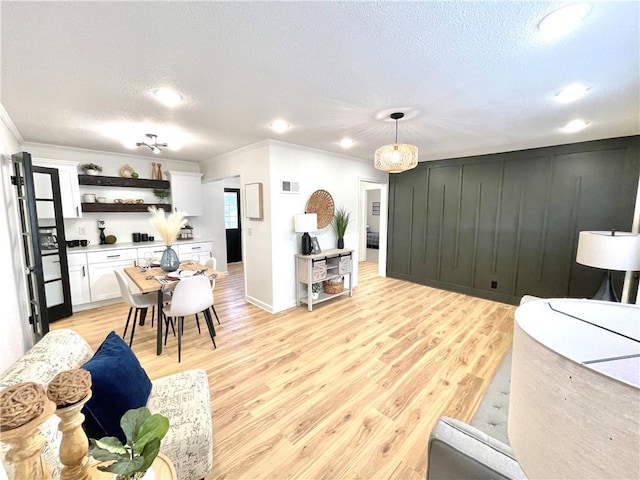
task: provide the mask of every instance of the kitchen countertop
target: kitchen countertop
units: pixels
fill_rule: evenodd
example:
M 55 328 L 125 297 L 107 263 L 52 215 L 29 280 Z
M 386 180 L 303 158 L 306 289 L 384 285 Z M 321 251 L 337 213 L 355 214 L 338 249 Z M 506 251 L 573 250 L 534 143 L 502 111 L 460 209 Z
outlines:
M 112 244 L 98 245 L 90 244 L 85 247 L 80 246 L 78 247 L 66 247 L 67 254 L 82 253 L 96 251 L 100 251 L 122 249 L 127 249 L 155 247 L 164 247 L 165 245 L 163 241 L 156 241 L 150 242 L 125 242 Z M 207 242 L 211 242 L 211 239 L 203 238 L 193 238 L 195 239 L 183 240 L 178 240 L 171 246 L 176 247 L 182 244 L 187 244 Z

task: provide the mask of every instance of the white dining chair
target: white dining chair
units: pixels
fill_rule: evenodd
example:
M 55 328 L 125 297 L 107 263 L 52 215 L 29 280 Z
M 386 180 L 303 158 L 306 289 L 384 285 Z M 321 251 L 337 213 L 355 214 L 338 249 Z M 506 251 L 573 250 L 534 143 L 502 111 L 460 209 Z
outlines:
M 203 313 L 210 335 L 214 348 L 217 348 L 215 342 L 214 336 L 216 335 L 209 309 L 213 303 L 213 299 L 210 293 L 210 283 L 209 278 L 205 275 L 194 275 L 194 276 L 181 279 L 174 289 L 170 305 L 163 310 L 163 314 L 167 317 L 167 321 L 173 322 L 177 320 L 176 328 L 178 339 L 178 360 L 181 361 L 181 339 L 184 327 L 184 317 L 190 315 L 195 315 L 199 313 Z M 167 332 L 165 332 L 165 345 L 167 338 Z
M 133 309 L 135 308 L 135 313 L 130 337 L 129 346 L 131 347 L 139 314 L 142 310 L 147 311 L 149 307 L 152 307 L 152 323 L 157 301 L 157 297 L 155 295 L 147 294 L 133 294 L 130 289 L 129 284 L 126 278 L 125 273 L 121 270 L 117 269 L 114 270 L 119 286 L 123 300 L 130 307 L 123 335 L 123 340 L 126 336 Z
M 216 280 L 217 279 L 213 278 L 211 284 L 211 292 L 214 304 L 213 302 L 211 308 L 217 320 L 218 324 L 220 324 L 219 318 L 215 309 L 215 297 L 214 292 L 215 288 Z M 214 270 L 216 270 L 217 265 L 217 261 L 215 257 L 211 257 L 205 261 L 205 266 Z

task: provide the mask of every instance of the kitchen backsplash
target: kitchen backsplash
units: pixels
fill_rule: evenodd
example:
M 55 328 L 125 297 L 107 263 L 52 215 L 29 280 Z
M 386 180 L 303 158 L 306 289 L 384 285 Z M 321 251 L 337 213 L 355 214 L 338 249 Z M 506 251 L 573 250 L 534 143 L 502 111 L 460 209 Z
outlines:
M 64 223 L 66 240 L 85 239 L 89 241 L 91 245 L 99 243 L 98 219 L 105 221 L 105 235 L 114 235 L 117 239 L 117 243 L 129 243 L 133 241 L 133 233 L 146 233 L 151 236 L 154 236 L 156 240 L 160 239 L 158 233 L 149 221 L 151 217 L 149 213 L 117 213 L 111 212 L 91 213 L 85 212 L 82 219 L 65 219 Z M 198 230 L 198 217 L 189 218 L 189 224 L 194 227 L 193 232 L 195 238 L 201 238 L 207 233 Z

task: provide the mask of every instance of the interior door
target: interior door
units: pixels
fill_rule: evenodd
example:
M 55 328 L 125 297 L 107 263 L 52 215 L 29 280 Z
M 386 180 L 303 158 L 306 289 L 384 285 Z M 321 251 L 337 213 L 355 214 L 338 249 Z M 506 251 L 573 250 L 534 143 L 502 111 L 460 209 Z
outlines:
M 57 169 L 33 166 L 32 169 L 38 225 L 38 238 L 42 261 L 46 304 L 49 322 L 64 318 L 72 315 L 71 295 L 66 248 L 62 201 L 59 178 Z
M 240 190 L 235 188 L 224 188 L 224 213 L 226 234 L 227 256 L 227 263 L 242 262 L 241 224 L 240 213 Z
M 40 249 L 37 211 L 35 197 L 35 190 L 32 171 L 31 156 L 27 151 L 12 155 L 13 170 L 12 183 L 15 187 L 17 192 L 17 204 L 19 212 L 21 233 L 25 267 L 24 272 L 28 295 L 29 321 L 32 327 L 35 341 L 39 341 L 49 330 L 48 312 L 46 306 L 44 279 L 42 260 Z

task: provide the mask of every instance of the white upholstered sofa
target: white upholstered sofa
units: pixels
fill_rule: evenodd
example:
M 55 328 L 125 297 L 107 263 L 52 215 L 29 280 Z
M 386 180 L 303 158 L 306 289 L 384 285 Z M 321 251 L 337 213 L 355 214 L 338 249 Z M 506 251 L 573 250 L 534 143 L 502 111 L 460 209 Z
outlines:
M 202 370 L 191 370 L 152 380 L 152 389 L 146 405 L 154 413 L 159 413 L 169 418 L 170 428 L 161 445 L 161 451 L 173 462 L 179 480 L 193 480 L 205 478 L 212 467 L 213 460 L 212 429 L 209 389 L 206 373 Z M 93 356 L 94 352 L 84 339 L 74 331 L 65 329 L 50 332 L 0 376 L 0 390 L 16 384 L 28 381 L 39 383 L 45 386 L 61 371 L 78 368 Z M 54 415 L 43 425 L 42 432 L 46 439 L 46 443 L 43 449 L 43 457 L 54 479 L 60 478 L 61 465 L 58 454 L 61 436 L 57 428 L 59 421 L 58 416 Z M 3 459 L 7 446 L 0 442 L 0 453 Z

